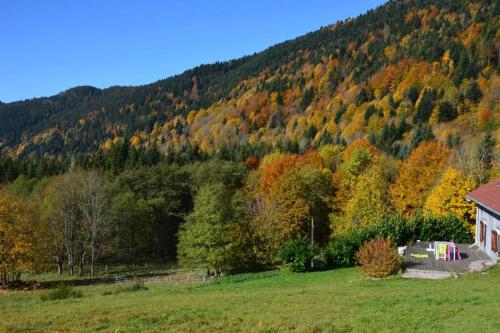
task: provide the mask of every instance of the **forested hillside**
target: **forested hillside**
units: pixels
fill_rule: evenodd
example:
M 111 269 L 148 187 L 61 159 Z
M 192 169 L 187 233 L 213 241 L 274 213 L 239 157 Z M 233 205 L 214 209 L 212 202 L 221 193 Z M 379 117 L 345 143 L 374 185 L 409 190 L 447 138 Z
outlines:
M 499 22 L 500 3 L 493 0 L 471 1 L 460 0 L 434 1 L 418 1 L 406 0 L 390 2 L 357 18 L 337 23 L 293 40 L 272 47 L 260 53 L 232 61 L 197 67 L 180 75 L 139 87 L 114 87 L 102 90 L 90 87 L 76 87 L 54 96 L 0 105 L 0 149 L 15 156 L 60 157 L 107 151 L 114 145 L 125 142 L 135 148 L 157 147 L 163 154 L 196 149 L 208 154 L 229 150 L 231 157 L 242 160 L 249 156 L 261 157 L 265 152 L 275 149 L 304 152 L 309 148 L 328 143 L 349 143 L 359 137 L 367 137 L 380 149 L 404 159 L 413 147 L 410 138 L 418 126 L 432 125 L 435 134 L 440 140 L 476 137 L 483 131 L 492 131 L 498 136 L 499 62 L 500 47 Z
M 53 267 L 73 273 L 79 268 L 82 274 L 93 270 L 94 264 L 178 261 L 179 265 L 205 268 L 213 273 L 251 271 L 281 267 L 306 271 L 311 258 L 321 256 L 322 268 L 354 265 L 359 247 L 374 237 L 390 238 L 400 246 L 416 240 L 452 240 L 460 244 L 473 241 L 475 208 L 464 196 L 476 187 L 500 176 L 499 152 L 500 132 L 500 0 L 392 1 L 357 18 L 338 23 L 239 60 L 197 67 L 180 75 L 145 86 L 108 88 L 78 87 L 51 97 L 0 105 L 0 252 L 0 283 L 17 279 L 23 271 Z

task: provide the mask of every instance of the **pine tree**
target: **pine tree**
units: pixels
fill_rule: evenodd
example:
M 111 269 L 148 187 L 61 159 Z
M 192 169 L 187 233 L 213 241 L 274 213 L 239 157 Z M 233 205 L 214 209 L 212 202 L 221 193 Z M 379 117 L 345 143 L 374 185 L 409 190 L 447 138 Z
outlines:
M 438 110 L 438 119 L 436 119 L 440 122 L 447 122 L 453 120 L 457 117 L 457 113 L 456 111 L 450 103 L 446 101 L 444 101 L 439 105 Z
M 418 124 L 415 129 L 415 131 L 412 136 L 411 139 L 410 147 L 414 149 L 419 146 L 422 142 L 429 141 L 433 140 L 435 137 L 432 130 L 432 127 L 428 125 L 423 124 L 425 125 Z
M 434 90 L 426 86 L 422 91 L 415 105 L 416 110 L 413 121 L 415 124 L 422 123 L 427 123 L 432 113 L 435 94 Z
M 477 82 L 474 80 L 473 80 L 468 87 L 465 93 L 465 98 L 468 99 L 474 103 L 478 103 L 480 100 L 482 96 L 482 93 Z

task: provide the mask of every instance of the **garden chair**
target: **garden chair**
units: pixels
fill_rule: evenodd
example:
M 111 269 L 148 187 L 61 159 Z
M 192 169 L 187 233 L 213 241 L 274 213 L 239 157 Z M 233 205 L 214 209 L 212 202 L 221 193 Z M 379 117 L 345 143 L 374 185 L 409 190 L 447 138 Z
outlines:
M 457 257 L 458 257 L 458 260 L 462 260 L 460 251 L 459 251 L 458 247 L 454 242 L 453 246 L 454 245 L 455 252 Z
M 454 262 L 458 257 L 458 260 L 462 260 L 461 255 L 457 245 L 455 243 L 451 243 L 451 246 L 448 246 L 448 260 L 451 260 L 451 252 L 450 254 L 451 248 L 453 251 L 453 258 Z
M 447 256 L 447 251 L 448 247 L 447 244 L 439 244 L 437 245 L 436 254 L 436 258 L 437 260 L 441 259 L 446 260 Z

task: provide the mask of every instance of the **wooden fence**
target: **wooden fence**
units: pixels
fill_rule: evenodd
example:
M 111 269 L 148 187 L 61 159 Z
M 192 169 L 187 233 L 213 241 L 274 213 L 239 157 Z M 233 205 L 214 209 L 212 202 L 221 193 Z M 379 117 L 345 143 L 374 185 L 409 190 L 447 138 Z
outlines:
M 179 284 L 202 283 L 216 280 L 216 276 L 208 276 L 205 274 L 198 272 L 192 272 L 173 272 L 170 274 L 166 274 L 143 277 L 145 276 L 115 276 L 115 284 L 133 284 L 139 281 L 145 283 L 156 283 Z

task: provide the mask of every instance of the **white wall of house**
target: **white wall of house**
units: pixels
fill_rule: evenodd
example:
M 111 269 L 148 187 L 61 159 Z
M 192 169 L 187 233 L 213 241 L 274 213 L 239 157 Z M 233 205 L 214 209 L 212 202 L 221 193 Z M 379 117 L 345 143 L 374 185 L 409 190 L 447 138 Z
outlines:
M 500 259 L 499 253 L 492 251 L 492 231 L 495 230 L 499 236 L 500 234 L 500 216 L 479 205 L 477 206 L 476 227 L 476 231 L 475 244 L 491 258 L 491 259 L 496 260 Z M 480 242 L 480 222 L 483 221 L 486 225 L 486 231 L 485 238 L 483 243 Z M 500 249 L 500 242 L 498 246 Z

